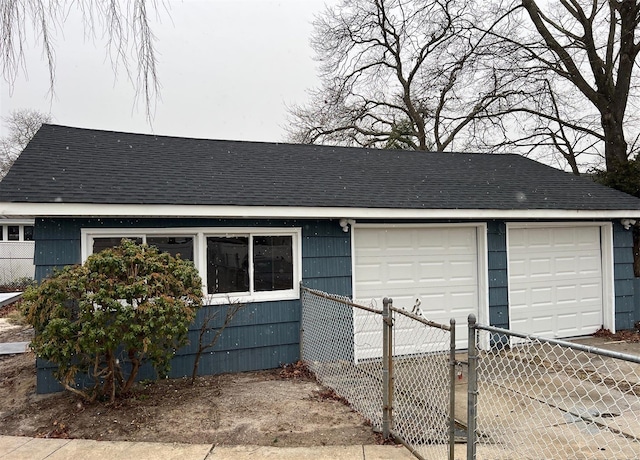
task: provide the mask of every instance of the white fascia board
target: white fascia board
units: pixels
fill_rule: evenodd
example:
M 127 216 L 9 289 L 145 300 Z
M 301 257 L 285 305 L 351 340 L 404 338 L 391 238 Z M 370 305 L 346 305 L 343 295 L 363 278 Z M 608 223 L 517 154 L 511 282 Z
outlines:
M 29 217 L 15 216 L 13 218 L 9 218 L 4 216 L 0 216 L 0 225 L 34 225 L 34 218 Z
M 623 210 L 543 210 L 537 209 L 525 210 L 475 209 L 409 209 L 387 208 L 312 207 L 278 206 L 233 206 L 187 205 L 98 204 L 88 203 L 5 203 L 0 203 L 0 217 L 28 216 L 39 217 L 197 217 L 220 218 L 328 218 L 373 219 L 567 219 L 571 220 L 588 219 L 640 219 L 640 210 L 635 209 Z

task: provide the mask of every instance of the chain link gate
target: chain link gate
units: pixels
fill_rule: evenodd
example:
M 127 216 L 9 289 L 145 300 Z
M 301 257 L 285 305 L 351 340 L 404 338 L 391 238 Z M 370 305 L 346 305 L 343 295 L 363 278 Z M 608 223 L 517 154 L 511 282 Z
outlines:
M 627 459 L 640 458 L 640 357 L 575 343 L 529 335 L 476 323 L 472 315 L 469 320 L 468 438 L 467 460 L 482 458 L 563 459 Z
M 640 458 L 640 357 L 564 341 L 543 338 L 476 323 L 473 315 L 469 317 L 467 404 L 467 460 L 510 458 L 544 459 L 548 458 L 621 459 Z M 455 323 L 443 325 L 427 321 L 422 317 L 394 307 L 390 299 L 385 299 L 382 309 L 358 304 L 347 298 L 302 288 L 301 357 L 320 382 L 342 396 L 377 429 L 403 443 L 419 459 L 454 459 L 455 423 L 455 383 L 457 363 L 455 353 Z
M 302 292 L 301 357 L 320 382 L 347 400 L 352 408 L 369 420 L 375 429 L 382 431 L 385 437 L 392 436 L 406 446 L 419 459 L 453 459 L 456 360 L 455 362 L 455 323 L 443 325 L 426 320 L 419 316 L 393 306 L 391 299 L 383 299 L 383 309 L 358 304 L 346 297 L 333 295 L 303 287 Z

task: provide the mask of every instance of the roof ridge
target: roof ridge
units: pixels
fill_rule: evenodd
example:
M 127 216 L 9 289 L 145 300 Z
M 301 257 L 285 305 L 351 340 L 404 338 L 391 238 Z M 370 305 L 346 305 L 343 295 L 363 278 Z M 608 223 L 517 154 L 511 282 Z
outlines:
M 477 156 L 491 155 L 512 156 L 522 157 L 523 156 L 510 152 L 493 152 L 495 153 L 483 152 L 449 151 L 421 150 L 385 149 L 374 147 L 352 146 L 321 144 L 311 144 L 265 141 L 247 140 L 195 137 L 172 135 L 111 130 L 64 125 L 55 123 L 44 123 L 42 126 L 67 129 L 89 133 L 119 134 L 144 137 L 161 138 L 181 140 L 191 140 L 213 142 L 221 142 L 237 144 L 251 144 L 281 146 L 294 146 L 304 148 L 334 149 L 363 151 L 400 153 L 409 155 L 422 154 L 446 154 Z

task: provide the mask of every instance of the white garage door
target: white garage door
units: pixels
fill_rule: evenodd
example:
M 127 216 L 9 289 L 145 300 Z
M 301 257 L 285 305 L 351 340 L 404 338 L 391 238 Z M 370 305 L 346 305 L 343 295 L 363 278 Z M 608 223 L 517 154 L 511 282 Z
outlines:
M 572 227 L 510 228 L 508 232 L 510 319 L 510 330 L 557 338 L 570 337 L 591 334 L 603 325 L 603 278 L 601 248 L 601 230 L 599 226 Z
M 466 346 L 466 332 L 467 316 L 471 313 L 477 314 L 479 299 L 477 227 L 460 226 L 456 227 L 355 227 L 354 232 L 354 255 L 355 261 L 354 284 L 354 294 L 357 301 L 374 302 L 381 308 L 383 297 L 392 297 L 394 307 L 411 310 L 419 299 L 423 317 L 448 326 L 450 318 L 456 318 L 458 343 L 462 347 Z M 397 316 L 394 331 L 395 350 L 399 353 L 413 353 L 428 349 L 433 349 L 433 345 L 417 343 L 413 328 L 416 323 Z M 356 354 L 359 358 L 380 356 L 381 344 L 378 339 L 377 325 L 367 326 L 356 317 Z

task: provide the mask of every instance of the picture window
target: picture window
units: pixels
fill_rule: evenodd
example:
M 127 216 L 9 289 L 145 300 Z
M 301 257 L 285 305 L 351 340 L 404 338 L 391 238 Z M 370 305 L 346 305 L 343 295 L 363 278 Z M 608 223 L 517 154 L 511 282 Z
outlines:
M 180 228 L 159 229 L 82 229 L 83 261 L 91 254 L 120 244 L 123 238 L 157 247 L 161 251 L 192 261 L 200 273 L 203 283 L 203 293 L 206 302 L 216 304 L 228 301 L 262 301 L 298 298 L 301 273 L 300 229 L 287 228 L 198 228 L 194 229 Z

